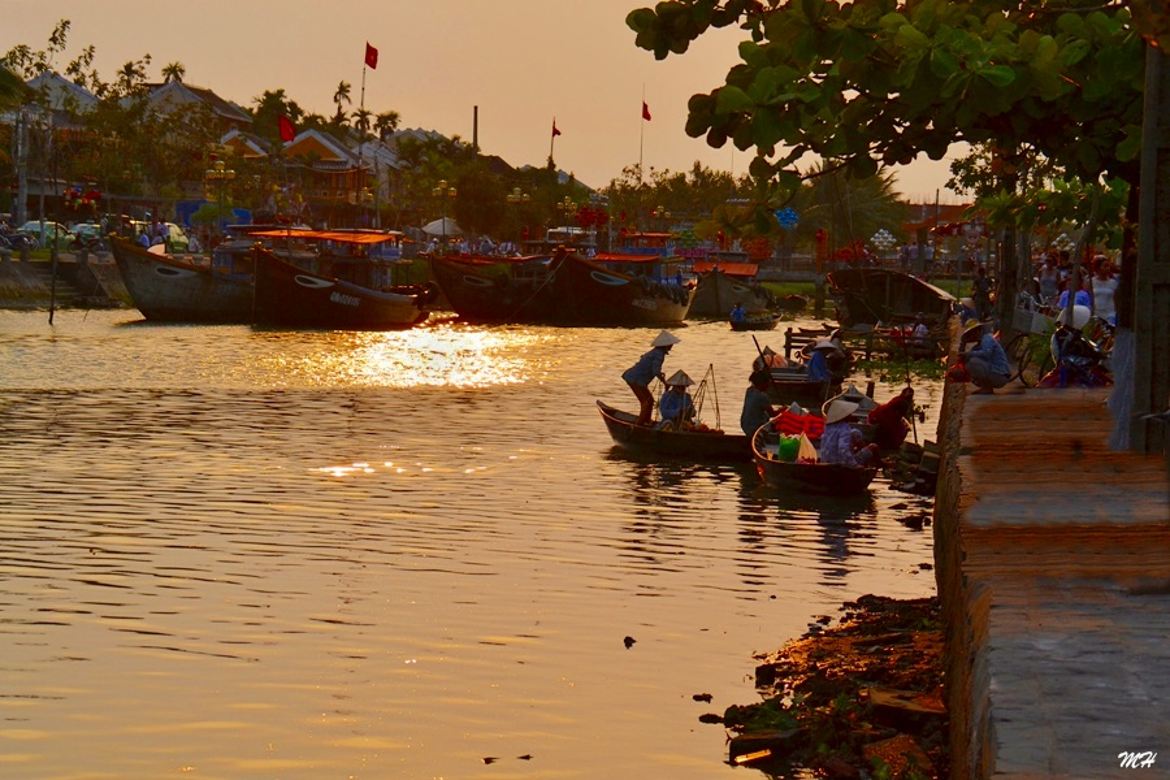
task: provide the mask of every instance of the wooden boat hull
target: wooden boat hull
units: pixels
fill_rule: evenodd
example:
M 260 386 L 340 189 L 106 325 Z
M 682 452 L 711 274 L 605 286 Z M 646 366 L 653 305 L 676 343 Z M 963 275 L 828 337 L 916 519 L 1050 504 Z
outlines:
M 432 258 L 432 268 L 435 279 L 455 311 L 461 318 L 474 322 L 542 324 L 576 326 L 666 326 L 682 324 L 694 294 L 693 290 L 673 285 L 656 283 L 645 278 L 624 274 L 581 256 L 572 254 L 547 261 L 543 274 L 530 279 L 520 279 L 513 269 L 495 269 L 450 258 Z
M 597 401 L 599 410 L 613 441 L 624 449 L 641 454 L 696 461 L 717 462 L 751 462 L 751 449 L 747 435 L 694 431 L 661 430 L 648 426 L 636 425 L 636 415 L 619 410 Z
M 110 237 L 111 248 L 127 292 L 136 307 L 147 320 L 162 322 L 221 323 L 249 323 L 252 314 L 253 280 L 251 274 L 228 274 L 208 267 L 195 265 L 149 252 L 144 248 L 118 237 Z
M 754 286 L 745 279 L 729 275 L 720 270 L 711 270 L 699 274 L 693 303 L 688 315 L 692 318 L 706 318 L 721 319 L 726 318 L 737 302 L 749 313 L 754 312 L 767 311 L 771 303 L 766 292 L 762 287 Z
M 420 293 L 404 294 L 374 290 L 335 278 L 311 273 L 282 260 L 266 249 L 256 248 L 256 270 L 253 321 L 257 326 L 354 330 L 387 330 L 408 328 L 426 319 L 427 313 L 421 308 L 425 301 Z
M 830 272 L 826 277 L 832 295 L 837 303 L 839 324 L 846 328 L 854 325 L 913 321 L 916 314 L 923 313 L 930 322 L 943 322 L 954 310 L 955 300 L 949 293 L 908 273 L 882 268 L 845 268 Z
M 762 449 L 761 442 L 769 426 L 765 425 L 755 433 L 751 440 L 752 457 L 759 476 L 765 484 L 779 489 L 839 496 L 857 495 L 866 492 L 877 472 L 877 467 L 859 467 L 822 463 L 802 463 L 771 458 Z
M 731 330 L 739 332 L 746 331 L 756 331 L 773 330 L 782 319 L 781 315 L 773 315 L 769 314 L 765 317 L 755 316 L 749 316 L 745 321 L 730 321 Z
M 789 462 L 756 457 L 754 461 L 760 478 L 769 486 L 781 489 L 836 495 L 857 495 L 866 491 L 878 471 L 874 468 L 851 467 L 835 464 Z
M 794 402 L 802 406 L 819 412 L 825 400 L 840 392 L 840 384 L 835 382 L 810 380 L 807 376 L 807 372 L 799 368 L 772 368 L 771 373 L 771 381 L 766 392 L 775 405 L 787 405 Z

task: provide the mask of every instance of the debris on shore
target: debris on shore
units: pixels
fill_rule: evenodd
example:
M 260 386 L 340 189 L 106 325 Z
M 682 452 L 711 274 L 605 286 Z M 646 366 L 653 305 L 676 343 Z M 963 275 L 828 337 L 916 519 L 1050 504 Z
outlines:
M 757 655 L 756 685 L 765 698 L 760 704 L 729 707 L 722 716 L 704 715 L 702 722 L 720 722 L 730 730 L 729 763 L 756 768 L 769 775 L 788 776 L 800 770 L 812 770 L 828 778 L 935 778 L 948 776 L 947 716 L 943 696 L 943 636 L 937 598 L 904 600 L 868 595 L 846 604 L 836 626 L 819 626 L 772 654 Z

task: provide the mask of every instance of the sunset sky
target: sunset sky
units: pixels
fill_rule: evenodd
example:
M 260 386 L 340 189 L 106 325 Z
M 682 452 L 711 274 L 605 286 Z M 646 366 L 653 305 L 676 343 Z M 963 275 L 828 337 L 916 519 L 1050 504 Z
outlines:
M 62 66 L 90 43 L 96 47 L 98 71 L 109 81 L 123 63 L 150 53 L 149 79 L 159 80 L 161 67 L 177 60 L 186 68 L 185 82 L 209 88 L 245 107 L 265 90 L 282 88 L 305 109 L 328 116 L 334 112 L 332 97 L 342 79 L 352 84 L 353 109 L 360 101 L 364 47 L 368 41 L 379 50 L 378 67 L 366 73 L 365 108 L 374 112 L 398 110 L 404 127 L 420 127 L 471 140 L 473 107 L 479 105 L 479 147 L 516 165 L 542 165 L 548 156 L 553 116 L 562 134 L 555 143 L 555 163 L 592 187 L 602 187 L 639 159 L 639 132 L 643 132 L 645 169 L 687 170 L 697 160 L 713 168 L 743 173 L 750 161 L 749 153 L 711 147 L 684 134 L 687 100 L 693 93 L 714 89 L 737 59 L 736 45 L 744 36 L 737 28 L 710 32 L 685 54 L 660 61 L 634 45 L 634 35 L 623 22 L 627 13 L 647 0 L 339 0 L 205 0 L 181 3 L 170 0 L 0 0 L 0 54 L 21 43 L 42 50 L 55 23 L 64 18 L 73 22 Z M 915 164 L 897 171 L 898 190 L 915 202 L 932 201 L 948 179 L 946 162 L 932 163 L 923 155 Z M 647 123 L 640 118 L 643 89 L 653 118 Z M 960 200 L 943 188 L 943 203 Z

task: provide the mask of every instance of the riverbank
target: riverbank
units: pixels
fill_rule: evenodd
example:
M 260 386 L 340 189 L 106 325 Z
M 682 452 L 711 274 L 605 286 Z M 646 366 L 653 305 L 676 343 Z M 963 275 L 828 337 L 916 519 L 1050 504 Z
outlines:
M 707 717 L 707 721 L 721 723 L 735 734 L 729 741 L 729 761 L 734 765 L 750 766 L 771 775 L 787 776 L 799 770 L 812 770 L 829 778 L 892 777 L 950 777 L 946 710 L 943 703 L 943 632 L 936 598 L 900 600 L 868 595 L 844 605 L 837 625 L 817 626 L 774 653 L 757 657 L 756 684 L 765 699 L 757 704 L 730 707 L 720 716 Z M 820 622 L 832 623 L 826 615 Z

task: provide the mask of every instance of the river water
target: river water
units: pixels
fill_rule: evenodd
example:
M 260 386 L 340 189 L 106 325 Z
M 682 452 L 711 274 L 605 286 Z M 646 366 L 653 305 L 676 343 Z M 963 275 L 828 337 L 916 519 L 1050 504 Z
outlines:
M 271 332 L 242 327 L 160 326 L 142 323 L 136 311 L 66 311 L 49 327 L 45 311 L 0 313 L 0 778 L 713 778 L 751 771 L 726 766 L 725 731 L 698 716 L 756 700 L 753 653 L 770 651 L 858 595 L 922 596 L 933 592 L 930 532 L 904 520 L 929 512 L 931 501 L 895 492 L 879 477 L 865 497 L 847 501 L 787 496 L 761 488 L 751 468 L 638 462 L 615 451 L 594 405 L 597 398 L 631 410 L 636 402 L 618 375 L 644 351 L 657 330 L 472 327 L 447 321 L 396 333 Z M 723 427 L 736 430 L 753 341 L 714 322 L 686 327 L 665 365 L 699 378 L 713 366 Z M 933 438 L 942 387 L 919 383 L 918 399 L 929 407 L 918 434 Z M 702 417 L 714 423 L 714 398 L 708 393 Z M 899 389 L 879 381 L 879 401 Z M 779 330 L 760 341 L 783 345 Z

